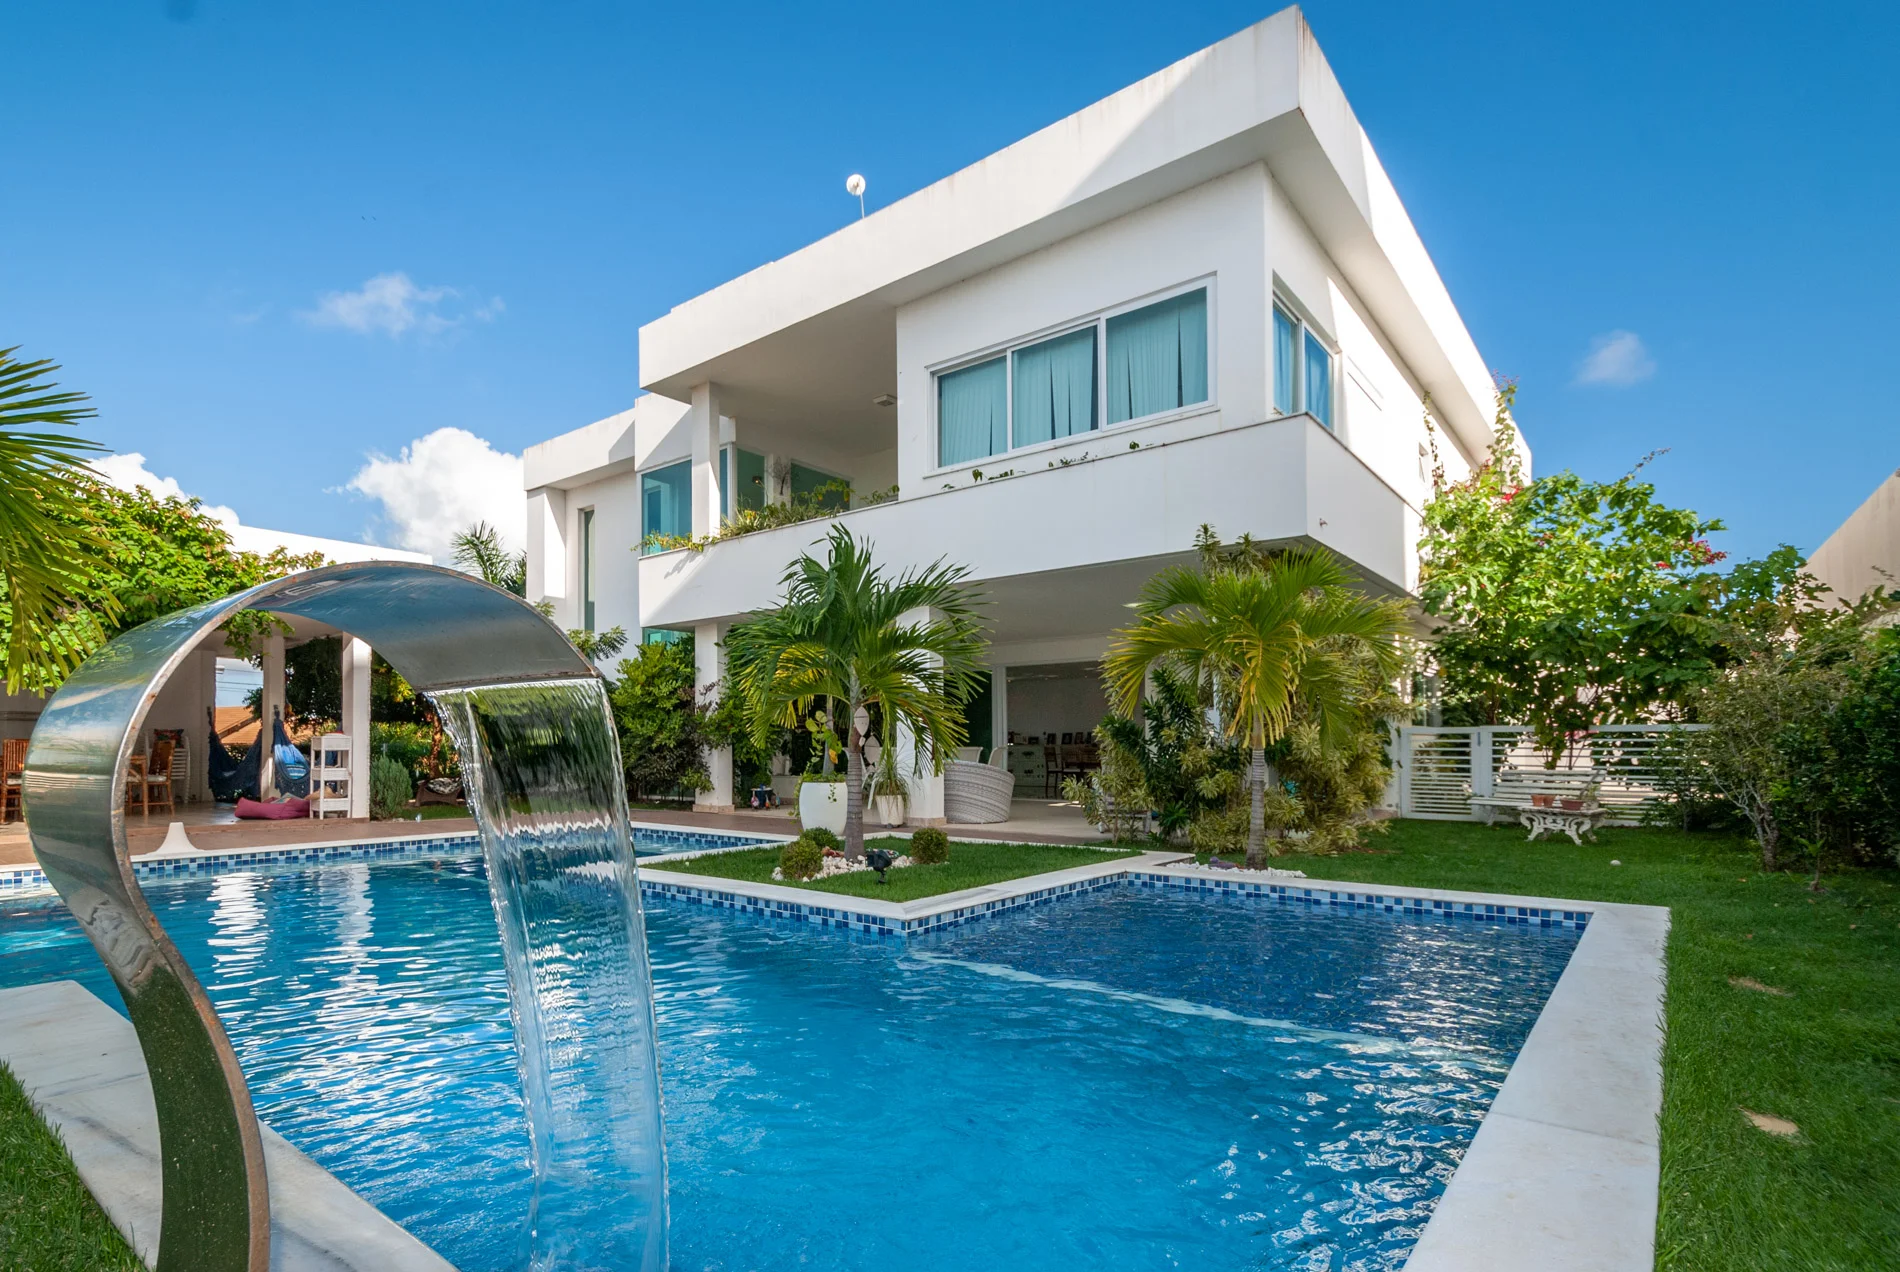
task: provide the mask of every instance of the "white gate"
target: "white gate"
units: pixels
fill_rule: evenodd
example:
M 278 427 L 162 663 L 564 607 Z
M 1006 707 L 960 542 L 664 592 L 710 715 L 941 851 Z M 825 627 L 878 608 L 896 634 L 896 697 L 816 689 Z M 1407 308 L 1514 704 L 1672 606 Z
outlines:
M 1504 768 L 1543 769 L 1549 756 L 1533 742 L 1531 730 L 1523 726 L 1444 727 L 1400 726 L 1394 758 L 1394 805 L 1403 816 L 1427 819 L 1479 821 L 1486 818 L 1470 801 L 1493 794 L 1497 773 Z M 1571 745 L 1557 766 L 1559 772 L 1594 770 L 1601 776 L 1599 802 L 1618 811 L 1610 820 L 1623 824 L 1639 823 L 1649 806 L 1671 799 L 1663 766 L 1670 762 L 1659 748 L 1672 732 L 1707 727 L 1701 725 L 1601 725 Z

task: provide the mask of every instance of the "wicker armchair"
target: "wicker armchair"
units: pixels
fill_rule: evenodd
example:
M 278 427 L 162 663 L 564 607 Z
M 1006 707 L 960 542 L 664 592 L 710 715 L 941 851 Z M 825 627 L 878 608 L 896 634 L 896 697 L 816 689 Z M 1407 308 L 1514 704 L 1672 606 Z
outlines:
M 1016 778 L 1004 765 L 1007 753 L 1006 747 L 993 747 L 991 762 L 986 764 L 954 759 L 945 765 L 945 820 L 953 824 L 990 824 L 1007 821 Z

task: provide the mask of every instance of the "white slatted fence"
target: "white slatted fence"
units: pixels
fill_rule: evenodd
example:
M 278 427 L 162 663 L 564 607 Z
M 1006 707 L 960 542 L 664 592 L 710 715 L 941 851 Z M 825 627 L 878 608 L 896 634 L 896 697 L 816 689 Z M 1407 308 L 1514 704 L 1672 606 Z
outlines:
M 1403 726 L 1398 729 L 1392 802 L 1403 816 L 1427 819 L 1480 821 L 1486 818 L 1470 801 L 1493 793 L 1497 773 L 1504 768 L 1545 769 L 1548 753 L 1535 746 L 1530 729 L 1520 726 L 1448 727 Z M 1673 732 L 1704 727 L 1695 725 L 1609 725 L 1596 728 L 1569 748 L 1557 767 L 1558 772 L 1596 770 L 1602 775 L 1599 802 L 1620 811 L 1610 821 L 1620 824 L 1638 824 L 1650 806 L 1670 800 L 1664 767 L 1668 752 L 1658 750 Z

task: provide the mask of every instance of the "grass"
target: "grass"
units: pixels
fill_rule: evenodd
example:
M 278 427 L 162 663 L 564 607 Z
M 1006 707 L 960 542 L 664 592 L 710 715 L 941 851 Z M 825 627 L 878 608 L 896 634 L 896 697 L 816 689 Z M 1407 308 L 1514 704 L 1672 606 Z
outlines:
M 1870 870 L 1827 874 L 1821 894 L 1808 891 L 1806 875 L 1762 874 L 1758 857 L 1738 838 L 1647 829 L 1605 829 L 1598 845 L 1525 841 L 1521 829 L 1403 821 L 1368 841 L 1369 853 L 1275 861 L 1320 878 L 1663 905 L 1672 909 L 1668 964 L 1657 1267 L 1665 1272 L 1841 1272 L 1900 1267 L 1900 871 Z M 1749 1125 L 1741 1109 L 1779 1116 L 1800 1126 L 1799 1137 L 1781 1140 Z M 1775 994 L 1732 983 L 1745 978 L 1787 993 Z
M 1124 852 L 1073 846 L 1000 844 L 975 841 L 953 841 L 949 861 L 940 865 L 907 867 L 888 872 L 888 884 L 880 885 L 874 872 L 860 872 L 807 883 L 785 883 L 781 885 L 805 890 L 886 900 L 899 903 L 1042 873 L 1100 863 Z M 768 883 L 779 861 L 780 848 L 714 853 L 679 862 L 651 861 L 648 868 Z M 899 855 L 908 851 L 908 840 L 892 837 L 866 839 L 866 848 L 884 847 Z
M 0 1064 L 0 1267 L 20 1272 L 143 1271 L 143 1266 L 81 1181 L 62 1143 L 37 1115 L 14 1076 Z

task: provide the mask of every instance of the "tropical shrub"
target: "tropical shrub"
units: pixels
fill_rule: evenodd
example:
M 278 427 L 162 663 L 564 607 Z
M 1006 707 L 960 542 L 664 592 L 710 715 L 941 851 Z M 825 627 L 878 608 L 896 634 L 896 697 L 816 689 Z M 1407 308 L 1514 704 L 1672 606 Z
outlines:
M 707 789 L 711 783 L 705 767 L 705 750 L 709 743 L 706 713 L 695 700 L 695 656 L 689 642 L 642 644 L 630 658 L 621 660 L 609 694 L 630 798 L 638 800 Z
M 1311 722 L 1327 746 L 1355 731 L 1368 708 L 1368 685 L 1393 679 L 1400 665 L 1398 638 L 1406 619 L 1397 603 L 1371 599 L 1351 590 L 1344 567 L 1328 553 L 1311 550 L 1264 551 L 1245 539 L 1230 549 L 1202 527 L 1200 568 L 1171 567 L 1151 578 L 1136 605 L 1137 623 L 1118 633 L 1103 666 L 1118 706 L 1127 715 L 1140 702 L 1148 672 L 1159 664 L 1210 690 L 1224 736 L 1249 749 L 1247 861 L 1255 869 L 1265 864 L 1268 824 L 1268 756 L 1298 720 Z
M 802 837 L 807 839 L 816 844 L 821 848 L 836 851 L 841 849 L 841 841 L 835 833 L 824 827 L 813 827 L 805 830 Z
M 398 816 L 413 797 L 414 789 L 409 769 L 394 757 L 379 752 L 371 761 L 369 776 L 371 817 L 378 819 L 388 819 Z
M 1762 645 L 1695 696 L 1690 705 L 1705 729 L 1689 735 L 1681 745 L 1687 787 L 1699 786 L 1728 802 L 1748 824 L 1762 853 L 1763 869 L 1774 870 L 1800 859 L 1818 872 L 1825 860 L 1865 863 L 1893 859 L 1900 839 L 1900 671 L 1900 632 L 1880 625 L 1895 601 L 1875 594 L 1846 609 L 1803 611 L 1780 640 Z
M 983 643 L 972 597 L 962 585 L 968 570 L 941 562 L 888 579 L 874 562 L 871 541 L 857 539 L 843 526 L 833 526 L 823 562 L 806 553 L 789 566 L 783 577 L 784 595 L 781 605 L 731 629 L 726 640 L 730 685 L 745 707 L 755 740 L 761 745 L 824 707 L 826 719 L 849 727 L 844 742 L 848 796 L 844 852 L 853 860 L 863 857 L 863 735 L 857 722 L 861 709 L 881 732 L 882 750 L 896 754 L 899 731 L 907 731 L 936 772 L 967 736 L 960 705 L 976 690 Z M 928 613 L 921 621 L 908 621 L 912 613 Z
M 909 855 L 917 865 L 934 865 L 947 863 L 950 856 L 950 840 L 942 828 L 926 827 L 913 832 Z
M 823 847 L 808 832 L 785 846 L 780 855 L 780 870 L 785 880 L 804 881 L 817 877 L 823 867 Z

